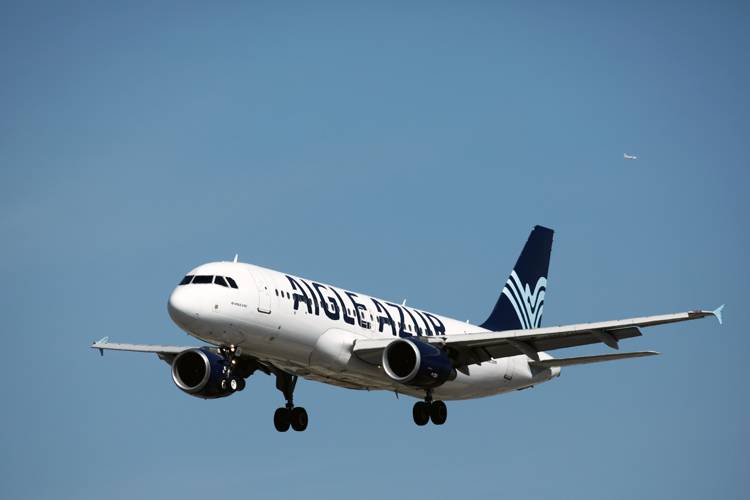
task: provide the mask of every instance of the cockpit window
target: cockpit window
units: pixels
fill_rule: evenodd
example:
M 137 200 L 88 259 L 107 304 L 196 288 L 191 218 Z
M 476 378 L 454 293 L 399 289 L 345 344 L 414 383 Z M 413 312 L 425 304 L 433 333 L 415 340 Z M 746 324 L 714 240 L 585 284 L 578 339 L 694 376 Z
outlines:
M 202 275 L 186 275 L 178 285 L 197 284 L 216 284 L 225 287 L 230 287 L 236 289 L 238 289 L 237 283 L 230 277 Z

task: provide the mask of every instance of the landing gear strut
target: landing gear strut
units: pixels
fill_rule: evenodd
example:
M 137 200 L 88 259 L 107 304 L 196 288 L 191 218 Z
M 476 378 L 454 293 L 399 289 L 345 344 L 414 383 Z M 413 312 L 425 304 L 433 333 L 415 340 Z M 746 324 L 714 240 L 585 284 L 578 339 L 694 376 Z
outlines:
M 245 388 L 246 384 L 245 377 L 250 375 L 244 375 L 238 365 L 241 354 L 240 348 L 233 345 L 229 346 L 219 346 L 219 353 L 228 361 L 227 365 L 223 368 L 223 377 L 220 384 L 222 389 L 227 390 L 231 390 L 232 392 L 241 391 Z
M 293 401 L 293 394 L 298 378 L 296 375 L 291 375 L 278 369 L 275 373 L 276 377 L 276 388 L 282 392 L 286 401 L 286 405 L 276 410 L 274 414 L 274 425 L 277 431 L 282 432 L 287 432 L 290 426 L 296 431 L 303 431 L 307 428 L 308 422 L 308 416 L 306 410 L 302 407 L 295 407 Z
M 447 419 L 447 406 L 443 401 L 439 400 L 432 401 L 432 393 L 428 389 L 426 396 L 425 401 L 419 401 L 414 404 L 413 409 L 413 419 L 416 425 L 420 426 L 424 426 L 431 420 L 434 425 L 441 425 L 445 423 Z

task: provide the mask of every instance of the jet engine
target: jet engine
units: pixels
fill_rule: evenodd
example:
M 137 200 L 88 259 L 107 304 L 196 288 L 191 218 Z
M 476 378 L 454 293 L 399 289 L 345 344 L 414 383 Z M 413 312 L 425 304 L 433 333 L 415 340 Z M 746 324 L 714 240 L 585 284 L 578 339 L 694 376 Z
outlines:
M 386 373 L 391 379 L 404 384 L 424 388 L 431 388 L 436 387 L 456 377 L 456 372 L 450 359 L 446 353 L 437 347 L 417 339 L 407 339 L 401 338 L 393 341 L 387 345 L 383 352 L 382 365 Z
M 206 399 L 225 397 L 237 390 L 244 388 L 244 377 L 231 379 L 227 375 L 230 362 L 226 358 L 208 349 L 200 348 L 186 350 L 178 354 L 172 362 L 172 378 L 177 387 L 190 395 Z

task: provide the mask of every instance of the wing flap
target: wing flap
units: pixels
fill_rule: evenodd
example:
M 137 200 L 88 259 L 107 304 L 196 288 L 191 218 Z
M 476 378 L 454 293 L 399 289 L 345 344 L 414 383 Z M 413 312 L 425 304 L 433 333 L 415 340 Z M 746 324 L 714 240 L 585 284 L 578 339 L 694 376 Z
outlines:
M 601 342 L 607 343 L 602 336 L 602 334 L 610 336 L 616 341 L 633 337 L 642 336 L 640 329 L 636 326 L 625 327 L 611 330 L 598 330 L 581 332 L 577 335 L 563 334 L 558 336 L 552 335 L 545 338 L 533 338 L 528 341 L 537 351 L 553 350 L 562 348 L 573 347 Z M 614 345 L 617 345 L 615 341 Z

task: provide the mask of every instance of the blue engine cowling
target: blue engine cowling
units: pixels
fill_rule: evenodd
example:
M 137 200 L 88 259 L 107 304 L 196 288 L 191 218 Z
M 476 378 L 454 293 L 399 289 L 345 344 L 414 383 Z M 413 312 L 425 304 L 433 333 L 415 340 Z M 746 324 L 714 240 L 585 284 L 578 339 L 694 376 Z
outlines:
M 222 389 L 221 384 L 227 364 L 227 360 L 218 354 L 203 348 L 196 348 L 183 351 L 176 356 L 172 363 L 172 377 L 175 384 L 183 391 L 193 396 L 208 399 L 224 397 L 232 393 L 231 388 Z
M 456 377 L 456 372 L 450 359 L 446 353 L 439 348 L 417 339 L 408 339 L 400 338 L 391 342 L 383 351 L 382 365 L 387 375 L 392 379 L 401 383 L 422 388 L 431 388 L 436 387 Z

